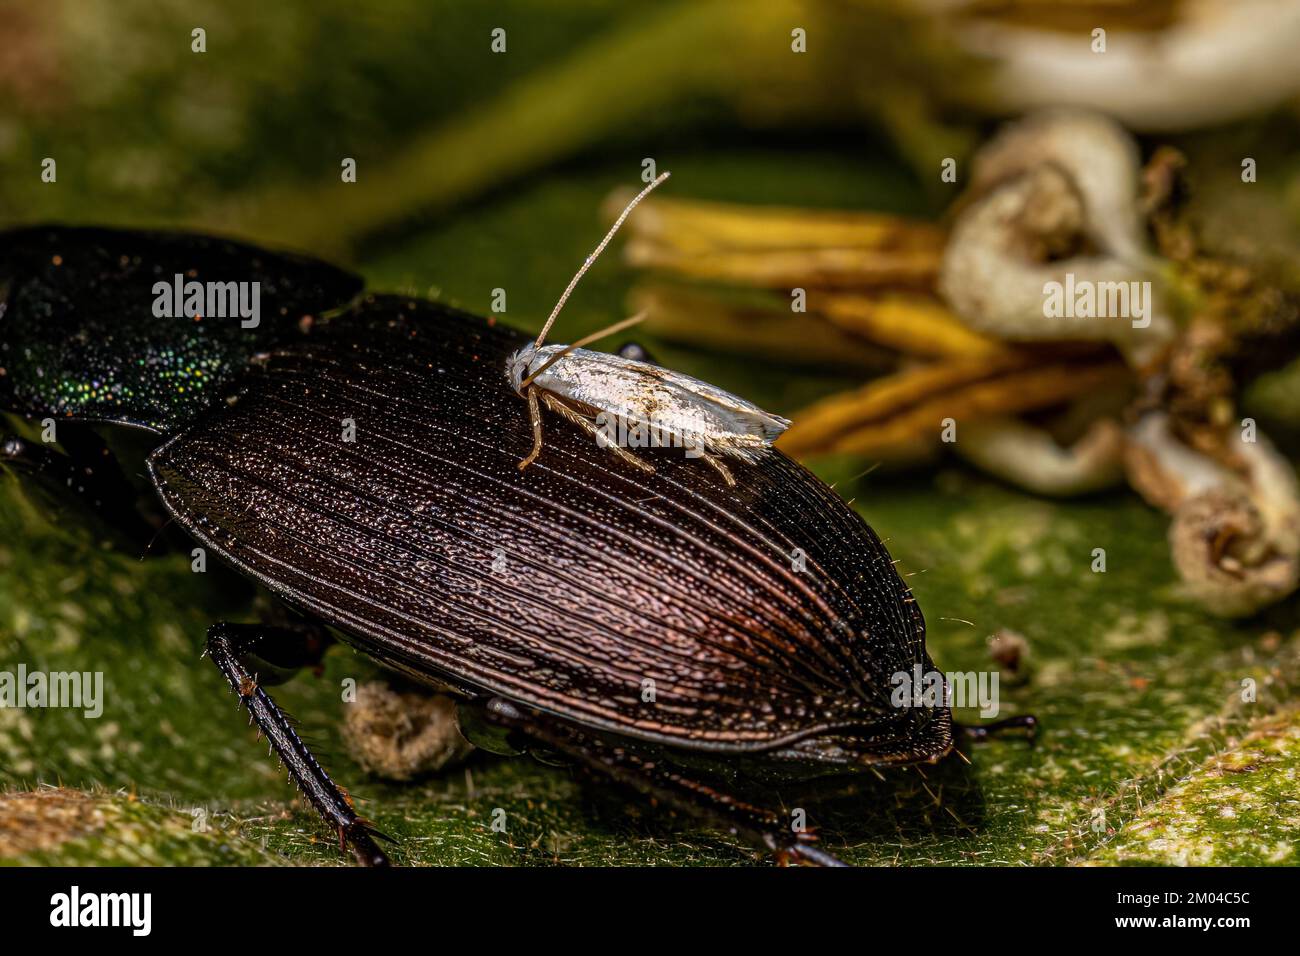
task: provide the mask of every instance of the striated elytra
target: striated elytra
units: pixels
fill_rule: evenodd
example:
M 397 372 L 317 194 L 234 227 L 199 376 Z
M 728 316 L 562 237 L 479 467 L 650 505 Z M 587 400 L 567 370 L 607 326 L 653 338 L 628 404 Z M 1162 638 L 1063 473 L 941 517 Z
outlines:
M 891 674 L 931 669 L 921 611 L 876 535 L 831 489 L 778 451 L 734 466 L 735 488 L 676 449 L 646 449 L 654 473 L 626 468 L 574 427 L 553 422 L 541 457 L 525 472 L 516 466 L 533 444 L 527 419 L 503 372 L 507 358 L 528 340 L 510 329 L 436 303 L 378 294 L 355 298 L 361 281 L 326 264 L 200 236 L 44 227 L 0 233 L 0 410 L 59 422 L 60 452 L 12 434 L 4 443 L 6 460 L 36 478 L 83 468 L 88 496 L 103 512 L 122 513 L 126 483 L 108 472 L 81 422 L 129 425 L 158 435 L 147 472 L 168 514 L 202 545 L 362 652 L 411 678 L 452 692 L 463 704 L 462 728 L 539 744 L 676 807 L 705 816 L 784 858 L 835 863 L 774 806 L 737 799 L 729 768 L 742 764 L 778 781 L 939 759 L 954 746 L 949 710 L 890 706 Z M 304 629 L 221 622 L 208 632 L 208 650 L 311 802 L 365 863 L 385 863 L 371 830 L 307 750 L 264 688 L 266 662 L 291 666 L 305 661 Z M 221 317 L 159 319 L 150 310 L 152 282 L 178 273 L 199 281 L 262 280 L 262 324 L 254 330 Z

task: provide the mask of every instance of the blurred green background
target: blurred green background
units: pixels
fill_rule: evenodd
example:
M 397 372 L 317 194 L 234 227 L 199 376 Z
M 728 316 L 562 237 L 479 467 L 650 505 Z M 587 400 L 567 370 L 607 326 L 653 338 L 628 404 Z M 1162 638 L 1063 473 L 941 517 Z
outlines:
M 637 10 L 613 2 L 387 3 L 56 3 L 0 5 L 0 220 L 191 226 L 327 255 L 360 271 L 373 290 L 417 292 L 485 314 L 494 287 L 508 290 L 507 321 L 534 329 L 603 229 L 596 209 L 610 188 L 635 182 L 644 156 L 673 171 L 672 194 L 749 202 L 885 210 L 937 218 L 953 197 L 931 172 L 935 156 L 965 155 L 993 125 L 988 112 L 953 106 L 952 87 L 978 84 L 983 67 L 960 58 L 917 19 L 877 4 L 658 4 Z M 861 476 L 863 461 L 813 462 L 885 539 L 928 616 L 930 652 L 942 670 L 989 669 L 988 636 L 1008 628 L 1028 640 L 1028 680 L 1002 689 L 1003 713 L 1037 713 L 1045 730 L 1036 748 L 1014 739 L 975 746 L 970 770 L 899 771 L 844 811 L 855 819 L 826 845 L 852 863 L 1296 863 L 1300 829 L 1300 715 L 1296 710 L 1300 631 L 1294 600 L 1243 624 L 1210 619 L 1178 593 L 1165 538 L 1167 520 L 1126 491 L 1065 503 L 1038 500 L 947 462 L 923 472 Z M 0 710 L 0 863 L 345 863 L 258 742 L 216 670 L 197 655 L 210 622 L 252 617 L 247 589 L 216 572 L 197 577 L 181 555 L 147 559 L 106 549 L 90 530 L 28 497 L 12 475 L 0 477 L 0 669 L 103 670 L 108 704 L 99 721 L 66 710 Z M 727 838 L 616 795 L 590 792 L 567 769 L 476 755 L 467 766 L 406 786 L 368 779 L 341 747 L 339 680 L 370 673 L 370 665 L 341 648 L 331 652 L 323 678 L 304 674 L 277 694 L 366 815 L 399 840 L 398 863 L 583 864 L 749 863 L 756 857 Z M 1300 168 L 1292 110 L 1171 138 L 1205 166 L 1248 147 L 1288 171 L 1261 191 L 1262 216 L 1225 205 L 1224 221 L 1244 216 L 1280 242 L 1295 230 L 1290 184 Z M 847 381 L 660 346 L 657 358 L 785 413 Z M 611 255 L 589 274 L 560 321 L 567 339 L 622 316 L 633 276 Z M 849 17 L 859 40 L 791 66 L 789 18 Z M 1270 381 L 1250 409 L 1285 445 L 1300 427 L 1300 388 L 1284 376 Z M 339 183 L 341 158 L 357 158 L 358 183 Z M 58 184 L 40 183 L 40 160 L 57 158 Z M 507 29 L 507 53 L 489 51 L 492 28 Z M 192 28 L 207 30 L 207 53 L 190 52 Z M 496 807 L 508 811 L 507 834 L 488 827 Z M 1107 550 L 1107 573 L 1088 568 L 1096 547 Z M 1259 700 L 1241 703 L 1244 678 L 1258 682 Z M 49 785 L 73 790 L 56 800 L 30 794 Z M 204 833 L 192 827 L 198 808 L 212 824 Z

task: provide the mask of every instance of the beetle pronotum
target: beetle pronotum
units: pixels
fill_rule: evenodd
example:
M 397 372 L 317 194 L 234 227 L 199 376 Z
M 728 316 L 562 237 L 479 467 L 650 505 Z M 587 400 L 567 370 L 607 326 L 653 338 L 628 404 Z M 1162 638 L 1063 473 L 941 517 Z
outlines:
M 628 451 L 598 428 L 596 422 L 612 423 L 611 416 L 627 430 L 651 430 L 713 466 L 730 486 L 736 484 L 721 455 L 752 461 L 767 451 L 790 422 L 730 393 L 692 377 L 618 355 L 589 351 L 582 346 L 636 324 L 643 316 L 626 319 L 568 345 L 543 346 L 544 339 L 579 280 L 598 257 L 639 202 L 671 175 L 665 171 L 629 202 L 594 251 L 588 256 L 560 297 L 535 342 L 513 353 L 507 361 L 507 376 L 518 394 L 527 398 L 535 443 L 529 455 L 518 463 L 523 470 L 536 460 L 542 449 L 541 404 L 583 430 L 631 466 L 652 474 L 654 467 Z

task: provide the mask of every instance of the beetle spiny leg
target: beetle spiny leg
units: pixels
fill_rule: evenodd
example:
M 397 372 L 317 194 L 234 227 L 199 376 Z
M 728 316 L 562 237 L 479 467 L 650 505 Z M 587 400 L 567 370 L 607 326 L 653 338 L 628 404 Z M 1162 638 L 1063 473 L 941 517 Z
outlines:
M 785 851 L 791 856 L 795 857 L 801 864 L 828 867 L 846 867 L 845 863 L 831 854 L 805 842 L 797 841 Z
M 485 711 L 496 724 L 517 729 L 535 740 L 624 785 L 640 790 L 651 802 L 702 817 L 755 845 L 810 865 L 841 866 L 845 865 L 831 854 L 812 845 L 810 834 L 791 834 L 776 811 L 749 803 L 739 797 L 637 751 L 634 746 L 617 746 L 599 736 L 521 708 L 499 697 L 489 701 Z
M 210 656 L 229 684 L 237 693 L 261 732 L 267 736 L 270 751 L 287 770 L 290 780 L 325 820 L 345 833 L 345 843 L 351 845 L 359 862 L 366 865 L 382 866 L 389 862 L 372 838 L 370 826 L 356 815 L 349 799 L 332 780 L 296 732 L 292 722 L 261 685 L 257 684 L 244 661 L 253 646 L 267 636 L 301 638 L 296 632 L 256 625 L 237 625 L 218 623 L 209 630 L 207 643 Z
M 1027 714 L 1009 717 L 992 723 L 981 725 L 970 725 L 960 724 L 956 725 L 956 729 L 970 740 L 981 741 L 1011 729 L 1025 729 L 1027 738 L 1031 743 L 1036 740 L 1038 729 L 1038 719 L 1033 715 Z

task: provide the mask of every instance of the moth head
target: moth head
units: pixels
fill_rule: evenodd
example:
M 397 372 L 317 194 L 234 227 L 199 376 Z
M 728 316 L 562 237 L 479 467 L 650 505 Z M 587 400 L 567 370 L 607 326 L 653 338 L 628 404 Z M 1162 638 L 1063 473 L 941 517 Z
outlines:
M 533 344 L 529 344 L 511 354 L 507 364 L 507 376 L 511 385 L 518 394 L 523 395 L 524 391 L 523 381 L 531 371 L 530 367 L 536 359 L 538 348 Z

